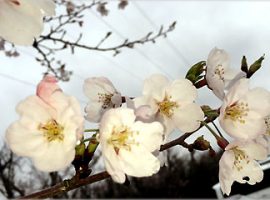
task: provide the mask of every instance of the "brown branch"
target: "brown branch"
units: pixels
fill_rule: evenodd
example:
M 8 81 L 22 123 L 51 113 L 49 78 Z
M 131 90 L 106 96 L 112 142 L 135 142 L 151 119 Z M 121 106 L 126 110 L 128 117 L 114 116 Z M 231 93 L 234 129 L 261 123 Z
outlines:
M 108 178 L 111 176 L 106 172 L 105 171 L 88 177 L 83 179 L 76 180 L 70 179 L 71 180 L 66 180 L 54 186 L 40 191 L 20 198 L 21 199 L 34 199 L 47 198 L 60 194 L 64 193 L 82 186 L 97 182 L 101 180 L 103 180 Z

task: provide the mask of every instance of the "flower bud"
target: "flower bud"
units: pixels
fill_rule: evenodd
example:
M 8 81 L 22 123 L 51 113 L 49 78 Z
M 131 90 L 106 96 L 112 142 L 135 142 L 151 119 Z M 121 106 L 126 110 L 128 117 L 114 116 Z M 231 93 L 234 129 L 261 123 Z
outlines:
M 207 150 L 210 148 L 211 148 L 209 141 L 205 140 L 203 136 L 198 137 L 194 142 L 193 145 L 192 145 L 194 149 L 202 151 Z

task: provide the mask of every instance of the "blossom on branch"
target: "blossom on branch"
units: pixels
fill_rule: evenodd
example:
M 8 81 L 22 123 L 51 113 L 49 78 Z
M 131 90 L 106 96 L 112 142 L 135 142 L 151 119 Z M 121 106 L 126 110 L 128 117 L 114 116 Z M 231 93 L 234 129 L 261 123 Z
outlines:
M 119 183 L 124 183 L 125 179 L 125 174 L 136 177 L 143 177 L 150 176 L 158 172 L 160 168 L 160 160 L 151 153 L 159 149 L 163 139 L 163 126 L 158 122 L 148 123 L 144 123 L 140 121 L 135 121 L 136 117 L 133 110 L 128 108 L 117 108 L 108 110 L 103 116 L 100 125 L 100 133 L 99 138 L 103 157 L 107 171 L 112 176 L 113 180 Z
M 216 48 L 214 48 L 209 53 L 206 65 L 207 65 L 206 72 L 206 78 L 208 86 L 212 89 L 213 93 L 220 99 L 222 100 L 223 99 L 225 94 L 224 91 L 231 81 L 234 81 L 234 79 L 239 79 L 239 77 L 243 76 L 244 73 L 238 73 L 238 74 L 233 70 L 230 68 L 230 64 L 229 55 L 224 50 Z
M 34 164 L 39 170 L 46 171 L 57 171 L 66 167 L 71 163 L 75 155 L 75 150 L 76 142 L 82 137 L 84 119 L 81 113 L 79 102 L 74 97 L 64 94 L 56 84 L 55 78 L 51 76 L 46 76 L 38 86 L 37 95 L 28 97 L 19 103 L 16 109 L 17 113 L 20 115 L 20 119 L 9 126 L 6 133 L 6 140 L 12 151 L 20 156 L 26 156 L 32 158 Z
M 220 113 L 219 120 L 221 126 L 231 137 L 239 139 L 253 139 L 260 135 L 265 133 L 267 128 L 265 121 L 265 117 L 269 115 L 270 111 L 270 94 L 266 89 L 260 88 L 249 89 L 249 84 L 248 79 L 242 79 L 237 82 L 234 85 L 228 92 L 224 99 L 223 104 L 220 109 Z
M 253 141 L 245 142 L 235 141 L 227 146 L 219 162 L 219 181 L 221 186 L 221 190 L 226 194 L 229 195 L 231 191 L 231 187 L 234 181 L 241 183 L 247 183 L 253 185 L 263 180 L 263 171 L 258 162 L 254 160 L 263 160 L 267 158 L 267 149 L 262 145 Z
M 200 122 L 203 120 L 204 116 L 203 112 L 199 105 L 195 104 L 194 102 L 197 97 L 197 90 L 189 80 L 185 79 L 178 79 L 172 82 L 169 81 L 166 77 L 162 75 L 156 74 L 145 80 L 144 84 L 143 93 L 142 97 L 135 98 L 135 105 L 138 109 L 141 106 L 146 105 L 150 106 L 152 116 L 155 116 L 155 119 L 159 121 L 164 125 L 166 134 L 168 134 L 176 128 L 183 132 L 190 132 L 196 130 L 200 126 Z
M 43 16 L 51 16 L 55 14 L 55 5 L 53 0 L 0 0 L 0 37 L 12 43 L 19 45 L 33 45 L 34 39 L 38 37 L 41 33 L 43 29 Z
M 104 77 L 93 77 L 85 80 L 83 87 L 84 94 L 89 98 L 89 102 L 85 109 L 86 115 L 86 119 L 90 121 L 91 122 L 99 122 L 103 114 L 109 109 L 113 108 L 120 107 L 122 100 L 121 94 L 117 91 L 113 85 L 110 80 Z

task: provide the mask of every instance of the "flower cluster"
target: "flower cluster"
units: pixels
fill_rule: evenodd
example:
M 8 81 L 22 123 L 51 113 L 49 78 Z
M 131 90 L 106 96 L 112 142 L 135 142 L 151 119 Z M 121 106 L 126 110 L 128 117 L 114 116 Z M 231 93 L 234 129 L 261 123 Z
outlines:
M 141 96 L 137 97 L 122 96 L 109 79 L 104 77 L 92 77 L 85 80 L 83 90 L 89 101 L 85 108 L 85 117 L 83 117 L 78 101 L 73 97 L 64 94 L 57 84 L 56 78 L 48 75 L 38 84 L 36 95 L 31 96 L 20 102 L 16 110 L 20 117 L 17 121 L 11 124 L 6 133 L 6 140 L 11 149 L 18 155 L 30 157 L 38 169 L 45 171 L 57 171 L 73 164 L 76 170 L 82 177 L 90 175 L 83 170 L 88 169 L 89 155 L 93 156 L 98 144 L 100 146 L 105 167 L 113 180 L 119 183 L 125 183 L 126 176 L 143 177 L 150 176 L 158 172 L 164 161 L 163 157 L 158 155 L 161 147 L 167 143 L 168 137 L 173 131 L 178 131 L 181 138 L 185 133 L 191 135 L 203 126 L 207 127 L 214 136 L 224 152 L 219 162 L 219 178 L 222 191 L 229 196 L 233 182 L 254 184 L 263 180 L 263 171 L 257 161 L 266 159 L 269 150 L 268 141 L 270 126 L 270 92 L 262 88 L 255 88 L 249 89 L 249 82 L 248 75 L 242 72 L 233 71 L 229 65 L 229 55 L 223 50 L 215 48 L 210 52 L 206 63 L 195 64 L 188 73 L 187 78 L 171 80 L 160 74 L 151 75 L 144 82 Z M 222 102 L 218 109 L 213 110 L 208 106 L 201 106 L 196 103 L 197 97 L 197 82 L 200 78 Z M 192 144 L 182 146 L 199 150 L 213 150 L 209 142 L 200 137 Z M 217 135 L 207 123 L 212 122 L 218 117 L 219 125 L 231 139 L 229 143 L 222 134 Z M 98 123 L 99 129 L 84 129 L 84 118 L 92 123 Z M 95 132 L 90 139 L 86 137 L 83 132 Z M 83 165 L 79 162 L 83 160 Z
M 229 65 L 229 55 L 223 50 L 215 48 L 210 53 L 207 62 L 206 78 L 208 85 L 213 91 L 223 102 L 220 108 L 220 113 L 218 118 L 220 125 L 223 129 L 233 140 L 225 149 L 219 163 L 219 179 L 223 193 L 229 195 L 231 191 L 231 186 L 234 181 L 241 183 L 255 184 L 263 179 L 263 173 L 262 169 L 256 160 L 263 160 L 267 158 L 268 151 L 267 142 L 263 141 L 269 127 L 267 127 L 267 120 L 270 113 L 270 92 L 262 88 L 257 88 L 249 89 L 249 79 L 245 78 L 242 73 L 232 72 Z M 230 85 L 230 87 L 226 89 L 226 85 Z

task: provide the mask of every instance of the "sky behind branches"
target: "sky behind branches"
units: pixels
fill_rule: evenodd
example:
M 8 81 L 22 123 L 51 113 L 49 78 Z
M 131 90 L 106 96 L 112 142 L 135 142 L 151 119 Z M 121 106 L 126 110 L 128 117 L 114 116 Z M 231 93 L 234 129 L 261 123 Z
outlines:
M 68 30 L 68 36 L 71 40 L 75 40 L 81 31 L 84 35 L 82 41 L 87 44 L 95 46 L 108 31 L 112 31 L 113 35 L 104 43 L 104 47 L 122 43 L 125 38 L 132 40 L 141 38 L 151 31 L 158 31 L 160 25 L 169 26 L 173 21 L 177 21 L 176 29 L 168 35 L 168 39 L 158 38 L 156 44 L 149 43 L 132 49 L 124 49 L 118 56 L 114 57 L 109 53 L 89 51 L 77 49 L 72 57 L 68 51 L 61 53 L 63 60 L 67 62 L 67 68 L 72 70 L 74 74 L 69 82 L 60 82 L 61 86 L 65 92 L 78 98 L 81 102 L 83 108 L 86 104 L 87 100 L 82 91 L 82 85 L 85 78 L 93 76 L 107 76 L 124 95 L 133 96 L 140 96 L 143 80 L 153 73 L 163 73 L 171 79 L 183 77 L 190 66 L 201 60 L 206 60 L 209 52 L 215 46 L 226 50 L 231 56 L 232 67 L 239 69 L 242 56 L 246 55 L 249 64 L 264 54 L 266 55 L 263 67 L 252 79 L 252 86 L 263 86 L 270 89 L 270 25 L 270 2 L 266 1 L 171 1 L 167 0 L 159 1 L 152 0 L 144 1 L 131 1 L 124 10 L 117 10 L 117 1 L 111 1 L 108 5 L 110 12 L 107 17 L 101 17 L 95 10 L 85 11 L 85 23 L 83 29 L 71 27 Z M 40 81 L 45 70 L 34 59 L 36 52 L 32 48 L 19 47 L 21 55 L 19 58 L 9 58 L 0 53 L 0 79 L 2 91 L 1 100 L 0 132 L 3 140 L 4 133 L 9 124 L 18 118 L 15 112 L 15 107 L 19 101 L 30 95 L 35 94 L 35 86 Z M 217 107 L 220 103 L 215 96 L 211 95 L 207 89 L 201 89 L 199 93 L 199 103 Z

